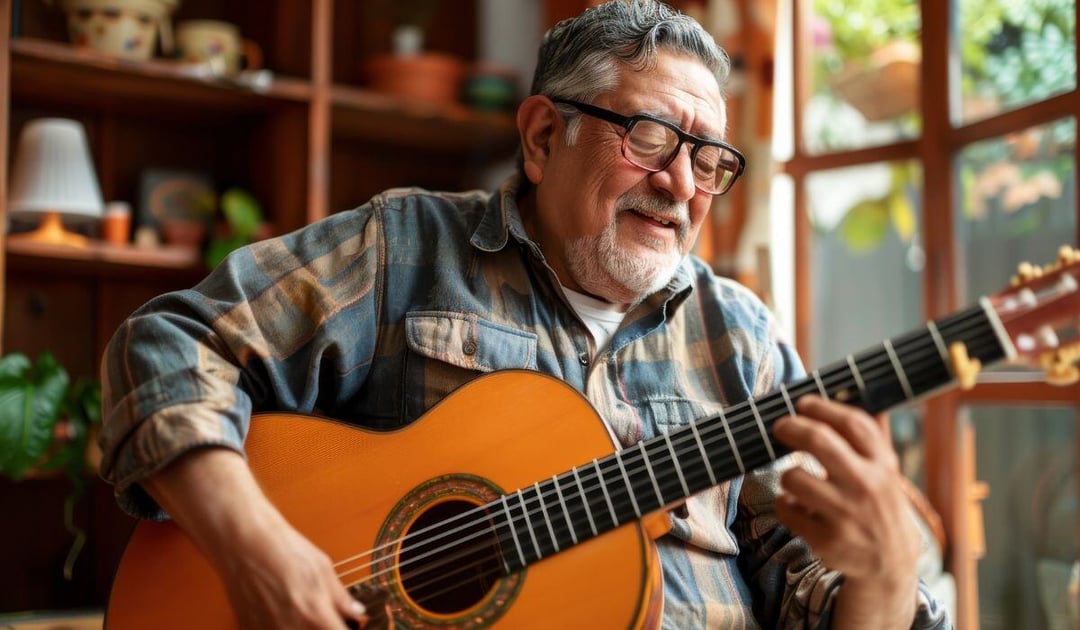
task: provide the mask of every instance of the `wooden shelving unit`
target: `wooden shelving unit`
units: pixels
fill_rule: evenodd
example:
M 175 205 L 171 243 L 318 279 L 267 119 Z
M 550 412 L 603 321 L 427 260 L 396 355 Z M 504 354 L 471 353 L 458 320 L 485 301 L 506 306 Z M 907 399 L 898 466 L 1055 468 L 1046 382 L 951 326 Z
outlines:
M 0 213 L 6 214 L 6 177 L 21 127 L 29 120 L 45 116 L 75 118 L 85 125 L 104 199 L 130 201 L 138 216 L 139 184 L 144 169 L 153 167 L 195 171 L 209 175 L 218 190 L 237 184 L 258 198 L 276 234 L 281 234 L 362 203 L 379 190 L 405 184 L 457 189 L 485 184 L 488 167 L 511 159 L 517 138 L 512 114 L 474 111 L 460 105 L 431 105 L 399 101 L 365 87 L 364 58 L 389 49 L 389 21 L 371 12 L 376 0 L 183 0 L 173 22 L 203 18 L 227 20 L 260 45 L 272 80 L 264 84 L 203 78 L 173 60 L 127 61 L 75 48 L 67 42 L 63 13 L 36 0 L 21 2 L 18 23 L 12 23 L 12 1 L 0 0 L 0 43 L 8 52 L 0 61 L 0 149 L 6 160 L 0 176 Z M 197 251 L 166 247 L 144 249 L 95 243 L 84 249 L 69 249 L 0 238 L 2 352 L 53 353 L 73 376 L 96 376 L 103 348 L 117 327 L 137 306 L 166 291 L 193 286 L 207 272 Z M 60 528 L 51 528 L 45 541 L 5 557 L 6 571 L 20 577 L 20 587 L 0 591 L 0 612 L 102 606 L 131 521 L 119 514 L 106 488 L 95 488 L 76 516 L 91 533 L 73 582 L 63 584 L 59 569 L 71 538 Z M 431 47 L 476 61 L 476 8 L 473 0 L 444 3 L 429 38 Z M 0 514 L 34 514 L 54 510 L 64 480 L 36 480 L 0 486 Z M 20 536 L 25 527 L 0 523 L 0 537 Z M 32 517 L 62 524 L 62 513 Z

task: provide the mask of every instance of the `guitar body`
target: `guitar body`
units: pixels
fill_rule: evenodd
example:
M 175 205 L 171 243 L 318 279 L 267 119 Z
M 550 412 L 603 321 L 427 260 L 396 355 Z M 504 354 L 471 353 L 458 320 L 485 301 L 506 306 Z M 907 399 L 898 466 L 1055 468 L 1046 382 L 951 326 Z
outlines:
M 409 582 L 406 552 L 398 543 L 415 524 L 420 531 L 434 518 L 467 511 L 614 451 L 606 429 L 585 398 L 559 380 L 531 372 L 509 371 L 484 376 L 457 390 L 415 423 L 396 432 L 372 432 L 333 421 L 288 414 L 255 416 L 245 446 L 252 470 L 269 498 L 293 525 L 330 556 L 346 586 L 362 583 L 384 597 L 391 622 L 398 627 L 576 627 L 599 628 L 650 627 L 658 624 L 663 600 L 658 560 L 648 532 L 659 533 L 647 521 L 627 524 L 515 572 L 453 591 Z M 111 593 L 105 625 L 112 630 L 131 628 L 236 628 L 236 623 L 217 573 L 173 523 L 142 522 L 137 527 L 123 557 Z M 458 561 L 447 559 L 447 572 L 459 570 Z M 455 585 L 470 579 L 452 578 Z

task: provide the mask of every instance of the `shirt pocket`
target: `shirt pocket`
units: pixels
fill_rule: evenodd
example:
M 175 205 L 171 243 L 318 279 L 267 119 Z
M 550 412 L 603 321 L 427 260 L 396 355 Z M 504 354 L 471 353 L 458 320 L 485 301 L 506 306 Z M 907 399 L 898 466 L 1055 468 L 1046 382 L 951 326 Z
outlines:
M 405 411 L 409 420 L 417 418 L 441 399 L 465 383 L 484 373 L 508 369 L 537 370 L 537 335 L 488 320 L 473 313 L 435 311 L 411 312 L 406 315 L 405 325 L 407 352 L 403 377 L 406 407 Z
M 670 512 L 672 527 L 671 534 L 697 547 L 720 554 L 733 555 L 738 554 L 738 545 L 731 528 L 738 509 L 738 495 L 742 486 L 741 475 L 700 492 L 688 499 L 682 509 L 675 509 Z M 637 403 L 642 423 L 642 436 L 646 439 L 675 431 L 688 426 L 691 421 L 697 421 L 717 414 L 723 407 L 718 403 L 673 396 L 651 396 Z M 720 436 L 701 436 L 706 445 Z M 694 451 L 695 462 L 698 454 L 695 446 L 690 446 Z M 721 462 L 713 462 L 718 467 Z

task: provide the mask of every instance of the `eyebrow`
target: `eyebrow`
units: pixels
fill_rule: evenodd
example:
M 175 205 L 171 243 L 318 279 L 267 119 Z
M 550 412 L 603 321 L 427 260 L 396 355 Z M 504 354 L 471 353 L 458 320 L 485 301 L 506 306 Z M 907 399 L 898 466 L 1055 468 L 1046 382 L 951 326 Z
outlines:
M 728 142 L 724 137 L 714 135 L 710 132 L 700 133 L 683 129 L 681 125 L 667 116 L 656 111 L 646 110 L 638 110 L 639 114 L 649 116 L 669 123 L 675 126 L 684 132 L 699 138 L 710 141 L 721 142 Z

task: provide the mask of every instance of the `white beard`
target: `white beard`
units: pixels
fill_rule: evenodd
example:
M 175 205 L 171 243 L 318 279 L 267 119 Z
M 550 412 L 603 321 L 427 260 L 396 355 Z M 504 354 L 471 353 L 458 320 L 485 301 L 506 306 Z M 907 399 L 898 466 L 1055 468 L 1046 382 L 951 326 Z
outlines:
M 627 198 L 618 202 L 616 215 L 608 226 L 599 235 L 582 237 L 566 243 L 568 272 L 584 291 L 617 304 L 635 304 L 668 284 L 685 256 L 683 252 L 687 236 L 689 220 L 685 205 L 677 209 L 680 225 L 676 246 L 669 252 L 660 252 L 663 242 L 643 243 L 655 251 L 647 255 L 629 251 L 618 243 L 618 219 L 620 214 L 630 208 L 663 209 L 664 214 L 670 215 L 674 204 L 649 198 Z

